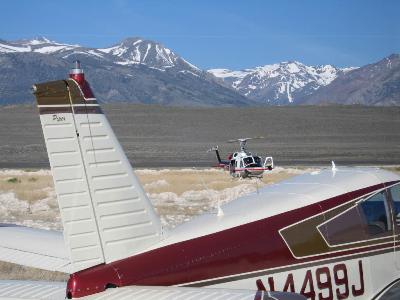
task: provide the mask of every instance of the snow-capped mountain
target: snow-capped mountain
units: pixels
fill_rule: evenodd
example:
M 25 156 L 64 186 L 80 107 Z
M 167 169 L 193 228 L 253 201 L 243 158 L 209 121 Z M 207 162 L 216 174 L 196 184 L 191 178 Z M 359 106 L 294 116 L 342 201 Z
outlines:
M 18 103 L 34 101 L 28 87 L 36 82 L 63 78 L 75 59 L 80 59 L 100 101 L 107 102 L 119 101 L 141 103 L 154 103 L 166 105 L 211 106 L 276 105 L 288 105 L 332 103 L 376 105 L 400 105 L 399 55 L 395 54 L 376 63 L 358 68 L 337 68 L 331 65 L 309 66 L 296 61 L 284 62 L 236 71 L 225 69 L 215 69 L 204 71 L 191 64 L 170 49 L 157 42 L 139 38 L 128 38 L 112 46 L 103 48 L 93 48 L 56 42 L 44 37 L 40 37 L 28 40 L 6 41 L 0 39 L 0 103 Z
M 330 84 L 322 87 L 308 97 L 302 100 L 299 104 L 355 104 L 381 106 L 385 106 L 400 105 L 400 54 L 393 54 L 377 62 L 360 67 L 339 77 Z
M 296 61 L 291 62 L 285 62 L 237 71 L 233 71 L 226 69 L 212 69 L 207 71 L 220 79 L 227 85 L 249 98 L 257 101 L 261 103 L 281 105 L 290 104 L 311 94 L 322 86 L 326 86 L 339 76 L 353 69 L 352 68 L 340 69 L 330 65 L 316 66 L 308 66 Z
M 61 44 L 50 40 L 44 37 L 38 37 L 30 40 L 21 40 L 10 42 L 0 40 L 0 53 L 10 53 L 33 52 L 46 54 L 50 54 L 69 50 L 81 47 L 78 45 Z
M 221 85 L 215 77 L 191 64 L 168 48 L 159 43 L 139 38 L 128 38 L 113 46 L 106 48 L 92 48 L 59 43 L 43 37 L 28 40 L 8 41 L 0 40 L 0 103 L 20 103 L 34 100 L 28 89 L 33 83 L 48 80 L 63 78 L 75 59 L 81 60 L 85 70 L 93 85 L 100 100 L 106 102 L 118 101 L 142 103 L 156 103 L 169 105 L 226 106 L 248 105 L 253 102 L 230 88 Z
M 111 47 L 107 48 L 98 49 L 98 51 L 108 54 L 117 58 L 116 63 L 122 65 L 144 64 L 162 70 L 173 67 L 179 67 L 189 69 L 191 69 L 196 72 L 201 71 L 199 69 L 176 54 L 173 51 L 159 43 L 153 41 L 140 39 L 141 38 L 129 38 L 124 40 L 120 43 Z
M 176 67 L 182 69 L 181 71 L 189 71 L 195 74 L 203 72 L 198 68 L 191 64 L 161 44 L 156 42 L 139 38 L 128 38 L 117 44 L 107 48 L 89 48 L 78 45 L 62 44 L 48 39 L 44 37 L 39 37 L 29 40 L 21 40 L 10 42 L 0 40 L 0 53 L 17 53 L 30 52 L 46 54 L 51 54 L 61 58 L 67 59 L 71 56 L 78 55 L 83 55 L 94 58 L 110 61 L 113 63 L 121 65 L 129 65 L 142 64 L 163 71 L 168 68 Z

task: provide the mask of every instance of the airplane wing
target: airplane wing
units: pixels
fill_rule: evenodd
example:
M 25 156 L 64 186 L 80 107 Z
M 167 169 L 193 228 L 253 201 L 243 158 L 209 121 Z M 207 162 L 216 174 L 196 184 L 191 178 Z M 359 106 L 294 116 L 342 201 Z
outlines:
M 84 297 L 85 300 L 116 299 L 128 299 L 143 300 L 147 299 L 168 300 L 184 300 L 188 299 L 199 300 L 213 300 L 217 299 L 226 300 L 306 300 L 304 296 L 296 294 L 280 292 L 256 291 L 247 290 L 231 289 L 196 288 L 180 287 L 137 286 L 109 289 L 102 293 Z
M 70 273 L 70 263 L 64 242 L 62 232 L 38 229 L 9 224 L 0 224 L 0 260 L 40 269 Z M 182 299 L 209 300 L 213 299 L 256 300 L 305 300 L 303 296 L 290 293 L 226 289 L 175 287 L 141 286 L 126 286 L 128 287 L 112 288 L 100 293 L 80 298 L 84 300 L 117 299 L 156 299 L 161 300 Z M 52 300 L 65 299 L 66 289 L 66 282 L 27 281 L 9 280 L 0 280 L 0 300 L 6 299 L 23 300 Z
M 21 300 L 52 300 L 65 299 L 66 283 L 60 282 L 29 281 L 7 280 L 0 280 L 0 300 L 6 299 Z
M 62 232 L 37 229 L 9 224 L 0 224 L 0 261 L 8 262 L 51 271 L 56 271 L 70 273 L 70 261 L 64 241 Z
M 270 292 L 243 290 L 227 289 L 192 288 L 176 287 L 138 286 L 129 286 L 131 287 L 112 288 L 101 293 L 79 298 L 83 300 L 97 300 L 104 299 L 111 300 L 116 299 L 121 300 L 126 299 L 145 300 L 143 299 L 172 300 L 188 299 L 199 300 L 213 300 L 217 299 L 224 300 L 299 300 L 305 300 L 306 298 L 297 294 L 278 292 Z M 0 281 L 0 300 L 6 299 L 33 300 L 60 300 L 65 299 L 65 294 L 66 284 L 61 282 L 17 281 L 7 280 L 9 281 Z
M 62 232 L 44 230 L 9 224 L 0 224 L 0 260 L 41 269 L 70 273 L 70 264 L 64 242 Z M 100 293 L 80 298 L 84 300 L 117 299 L 156 299 L 160 300 L 181 299 L 209 300 L 213 299 L 258 300 L 305 300 L 303 296 L 290 293 L 226 289 L 175 287 L 141 286 L 126 286 L 128 287 L 112 288 Z M 60 300 L 65 299 L 66 289 L 66 282 L 58 282 L 28 281 L 8 280 L 0 280 L 0 300 L 6 299 L 23 300 Z

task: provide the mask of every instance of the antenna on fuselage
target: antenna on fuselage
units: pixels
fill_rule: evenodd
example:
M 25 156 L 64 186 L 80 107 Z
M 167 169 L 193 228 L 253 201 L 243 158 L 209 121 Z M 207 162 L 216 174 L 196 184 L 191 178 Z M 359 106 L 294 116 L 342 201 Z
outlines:
M 224 216 L 224 213 L 222 209 L 220 204 L 220 200 L 218 198 L 217 209 L 217 216 L 220 217 Z
M 333 175 L 334 176 L 335 176 L 337 169 L 334 161 L 332 159 L 331 163 L 332 167 L 331 168 Z

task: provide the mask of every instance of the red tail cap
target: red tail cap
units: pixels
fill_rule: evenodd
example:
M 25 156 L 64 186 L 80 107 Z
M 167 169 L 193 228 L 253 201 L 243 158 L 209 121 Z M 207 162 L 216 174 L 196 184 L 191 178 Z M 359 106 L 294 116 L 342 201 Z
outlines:
M 77 60 L 75 62 L 75 66 L 72 70 L 71 68 L 69 76 L 72 80 L 73 78 L 79 85 L 83 85 L 85 81 L 84 73 L 80 66 L 80 62 L 81 61 Z
M 84 96 L 85 100 L 92 99 L 92 101 L 95 97 L 88 83 L 85 79 L 84 73 L 83 70 L 80 65 L 80 61 L 76 59 L 75 63 L 75 67 L 72 69 L 70 71 L 69 77 L 77 82 L 77 83 L 81 89 Z

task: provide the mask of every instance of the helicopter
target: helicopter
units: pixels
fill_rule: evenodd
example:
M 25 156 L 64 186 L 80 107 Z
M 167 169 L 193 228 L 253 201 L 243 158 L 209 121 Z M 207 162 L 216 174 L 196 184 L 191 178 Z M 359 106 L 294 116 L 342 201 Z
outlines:
M 218 146 L 215 146 L 208 150 L 207 152 L 215 151 L 217 157 L 218 163 L 215 167 L 223 168 L 223 169 L 228 171 L 232 177 L 241 177 L 239 178 L 255 177 L 262 178 L 265 170 L 271 171 L 274 167 L 273 157 L 269 156 L 265 158 L 264 162 L 262 162 L 262 157 L 253 154 L 246 149 L 247 140 L 261 139 L 264 137 L 255 137 L 253 138 L 245 138 L 233 139 L 226 142 L 231 143 L 239 142 L 240 147 L 239 151 L 228 155 L 227 160 L 223 160 L 221 159 Z

